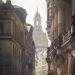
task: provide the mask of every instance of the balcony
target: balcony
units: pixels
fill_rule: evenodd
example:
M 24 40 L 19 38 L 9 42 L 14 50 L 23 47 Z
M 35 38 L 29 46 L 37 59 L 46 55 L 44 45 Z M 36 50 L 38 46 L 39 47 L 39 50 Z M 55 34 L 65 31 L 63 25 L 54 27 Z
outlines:
M 62 46 L 63 39 L 62 35 L 59 35 L 58 38 L 53 41 L 51 45 L 51 49 L 55 49 Z
M 75 26 L 73 25 L 71 26 L 67 29 L 67 30 L 65 34 L 63 34 L 63 41 L 62 46 L 63 46 L 68 43 L 71 39 L 75 39 Z
M 73 25 L 71 26 L 70 26 L 64 34 L 58 36 L 58 38 L 53 41 L 51 45 L 51 49 L 55 49 L 59 47 L 62 47 L 66 44 L 72 39 L 73 40 L 75 40 L 75 26 Z

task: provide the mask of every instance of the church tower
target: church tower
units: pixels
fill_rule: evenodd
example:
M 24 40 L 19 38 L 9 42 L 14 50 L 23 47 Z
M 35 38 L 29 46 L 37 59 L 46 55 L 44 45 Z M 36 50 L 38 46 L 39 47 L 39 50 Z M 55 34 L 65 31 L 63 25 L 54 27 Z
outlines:
M 46 51 L 47 51 L 47 47 L 48 47 L 48 40 L 47 40 L 46 33 L 45 33 L 42 31 L 42 26 L 41 26 L 41 17 L 40 14 L 37 9 L 37 12 L 35 13 L 35 16 L 34 16 L 34 30 L 33 30 L 33 39 L 36 47 L 36 51 L 35 51 L 36 53 L 35 53 L 35 75 L 46 75 L 47 74 L 47 64 L 45 60 L 46 59 Z M 45 67 L 45 68 L 44 67 Z M 44 69 L 44 70 L 43 70 Z
M 38 11 L 38 8 L 37 11 L 34 17 L 34 28 L 39 29 L 43 28 L 41 26 L 41 17 Z

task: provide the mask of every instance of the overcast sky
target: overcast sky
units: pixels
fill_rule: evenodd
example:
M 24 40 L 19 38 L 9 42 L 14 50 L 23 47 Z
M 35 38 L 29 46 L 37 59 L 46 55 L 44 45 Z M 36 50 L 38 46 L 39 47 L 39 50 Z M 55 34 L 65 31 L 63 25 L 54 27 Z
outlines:
M 46 8 L 46 0 L 11 0 L 11 1 L 13 5 L 17 5 L 23 7 L 25 10 L 26 8 L 27 13 L 28 13 L 26 21 L 28 22 L 26 23 L 29 23 L 33 25 L 33 19 L 35 14 L 37 10 L 37 6 L 38 8 L 38 10 L 41 16 L 42 20 L 41 19 L 42 23 L 42 26 L 44 31 L 45 31 L 46 25 L 46 16 L 47 18 L 46 14 L 47 16 L 46 11 L 47 11 Z M 6 2 L 6 0 L 2 0 L 5 2 Z

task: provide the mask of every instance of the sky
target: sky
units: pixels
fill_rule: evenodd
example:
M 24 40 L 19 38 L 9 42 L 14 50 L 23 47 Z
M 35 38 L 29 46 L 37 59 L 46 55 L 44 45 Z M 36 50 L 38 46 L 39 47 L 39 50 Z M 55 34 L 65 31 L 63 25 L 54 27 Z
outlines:
M 37 6 L 38 8 L 38 10 L 40 14 L 42 19 L 41 18 L 42 23 L 41 21 L 42 24 L 41 24 L 44 32 L 46 32 L 45 27 L 46 29 L 47 24 L 46 26 L 46 19 L 47 15 L 46 10 L 47 12 L 46 8 L 47 10 L 46 5 L 46 0 L 11 0 L 11 1 L 13 5 L 17 5 L 23 7 L 25 9 L 26 9 L 28 16 L 27 14 L 26 22 L 32 25 L 35 25 L 33 23 L 33 19 L 35 14 L 37 10 Z M 5 2 L 6 2 L 6 0 L 2 0 Z

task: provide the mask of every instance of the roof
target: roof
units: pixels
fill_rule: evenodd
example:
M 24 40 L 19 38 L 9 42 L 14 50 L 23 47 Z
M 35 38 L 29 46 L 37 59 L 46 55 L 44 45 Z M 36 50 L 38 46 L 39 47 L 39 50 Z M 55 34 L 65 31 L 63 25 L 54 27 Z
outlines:
M 35 16 L 37 17 L 41 17 L 40 16 L 39 12 L 36 12 Z
M 13 5 L 14 8 L 23 8 L 17 5 Z
M 3 3 L 1 4 L 5 3 L 1 0 L 0 1 L 0 4 Z
M 26 10 L 19 6 L 15 5 L 13 5 L 15 11 L 18 17 L 21 21 L 23 23 L 25 23 L 25 21 L 27 14 Z

